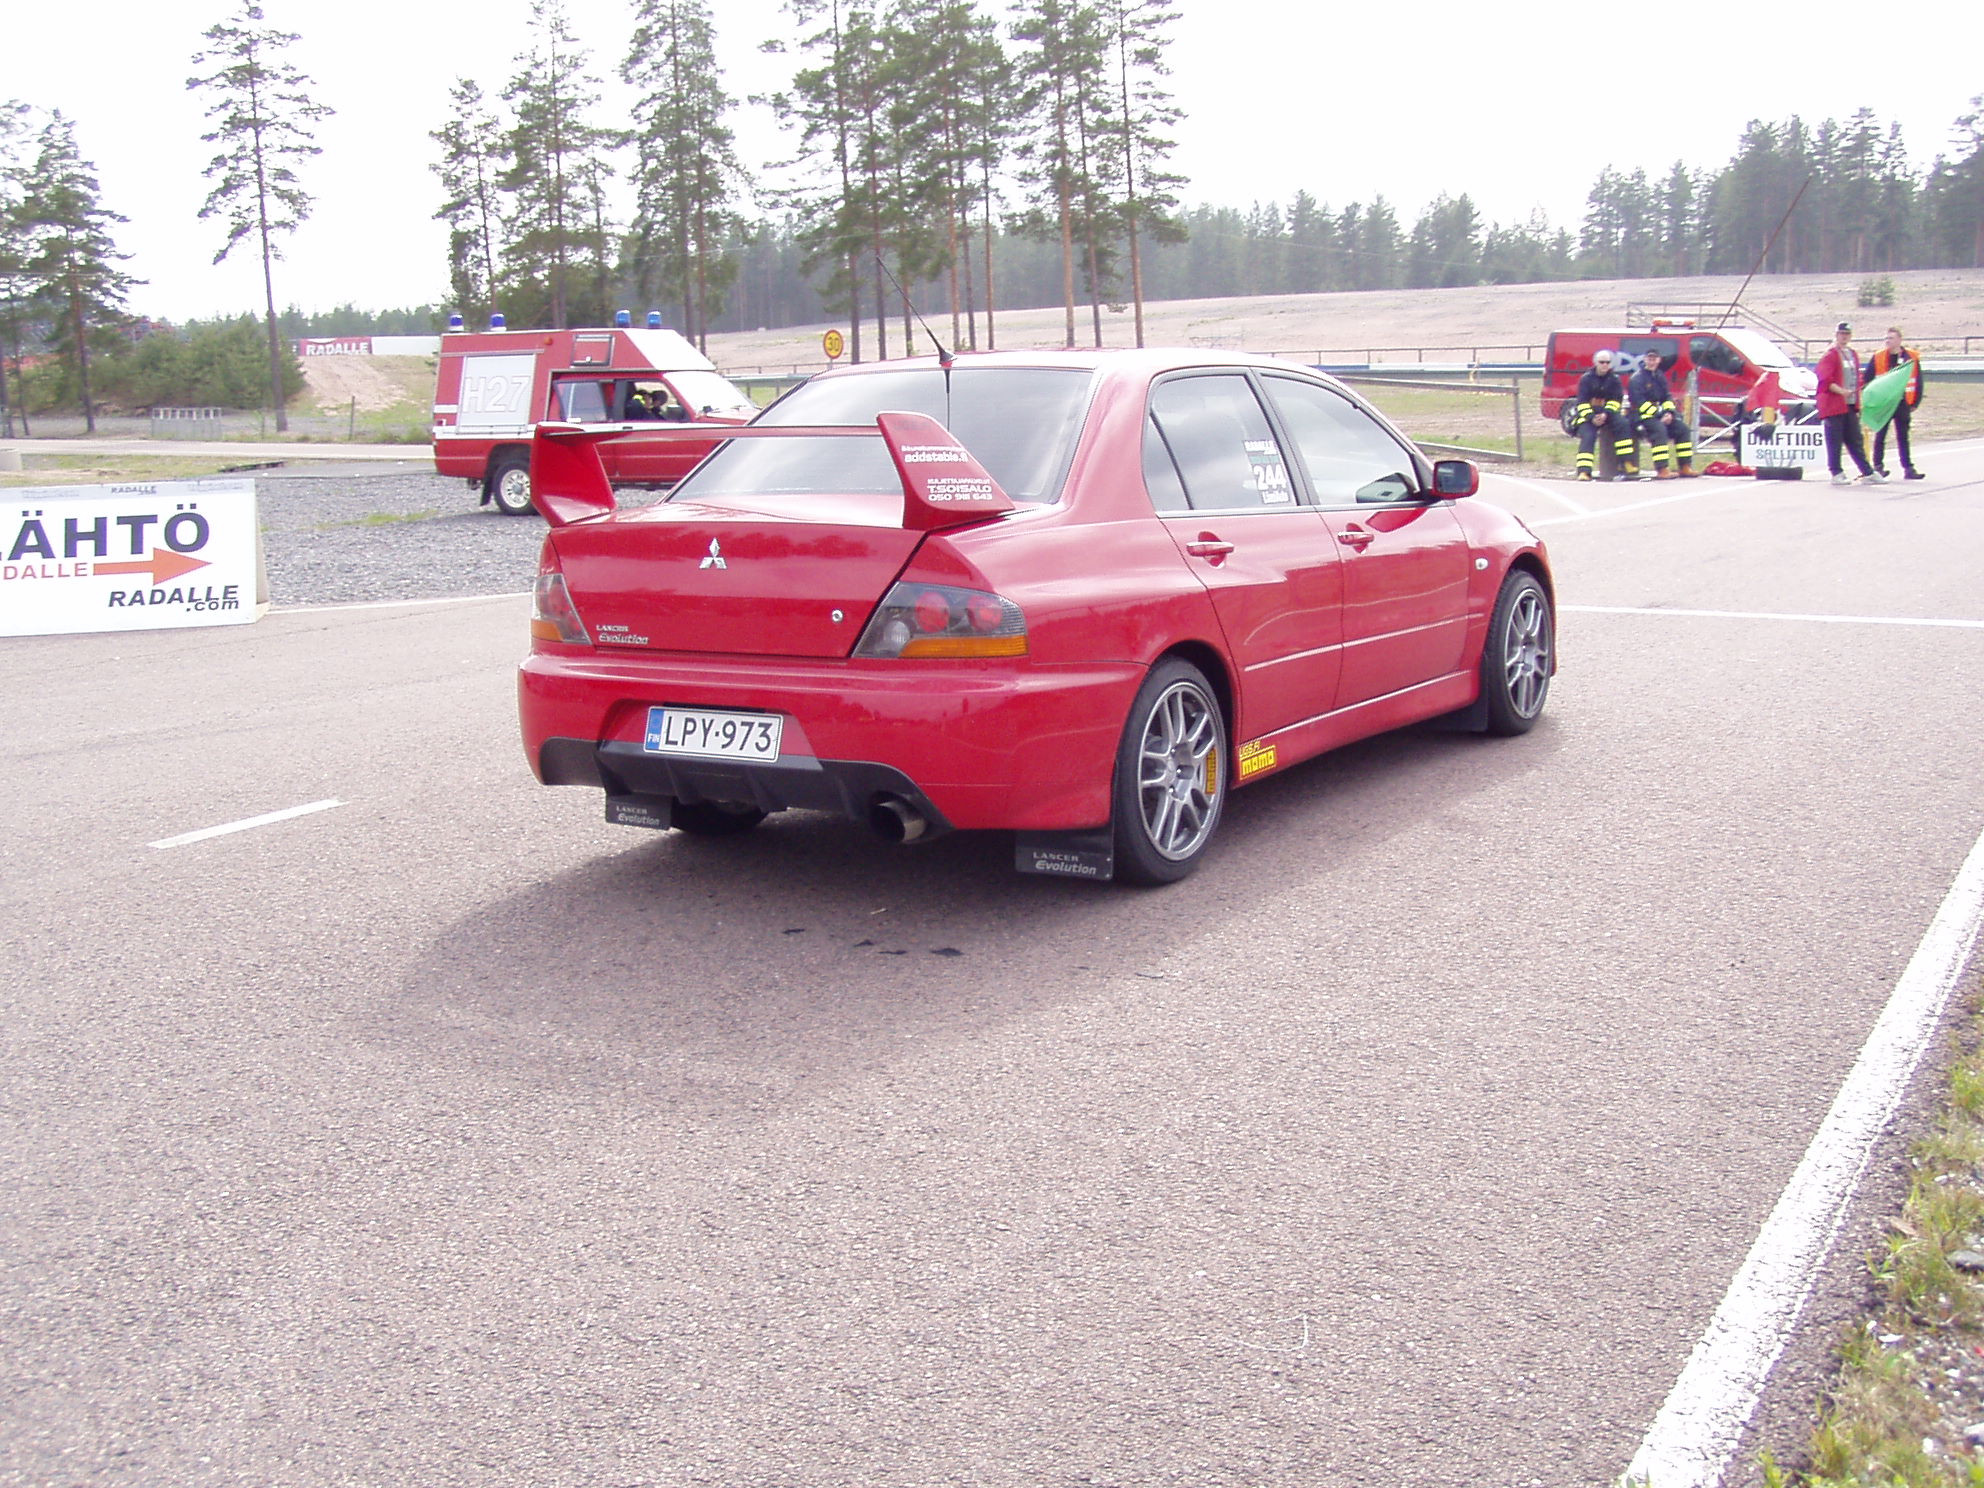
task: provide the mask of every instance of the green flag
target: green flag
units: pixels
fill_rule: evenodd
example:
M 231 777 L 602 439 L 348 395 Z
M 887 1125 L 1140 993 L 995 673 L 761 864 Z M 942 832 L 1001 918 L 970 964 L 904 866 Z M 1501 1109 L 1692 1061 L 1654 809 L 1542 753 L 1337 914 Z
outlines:
M 1887 426 L 1902 400 L 1912 367 L 1912 363 L 1903 363 L 1876 378 L 1864 387 L 1862 399 L 1862 427 L 1869 433 L 1877 432 Z

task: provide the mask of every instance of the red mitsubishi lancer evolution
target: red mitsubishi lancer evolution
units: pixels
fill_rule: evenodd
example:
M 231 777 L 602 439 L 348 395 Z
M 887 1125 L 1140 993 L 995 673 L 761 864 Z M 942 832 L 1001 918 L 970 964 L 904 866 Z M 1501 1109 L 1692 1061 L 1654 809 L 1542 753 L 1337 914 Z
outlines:
M 1348 742 L 1443 714 L 1497 735 L 1526 732 L 1542 711 L 1555 665 L 1552 580 L 1543 543 L 1510 513 L 1473 497 L 1479 474 L 1463 460 L 1431 462 L 1352 391 L 1306 368 L 1265 358 L 1168 351 L 979 354 L 858 366 L 817 376 L 740 429 L 657 504 L 617 511 L 597 446 L 603 439 L 669 440 L 673 432 L 541 429 L 533 456 L 535 501 L 550 524 L 536 583 L 532 649 L 520 675 L 522 740 L 539 780 L 603 790 L 610 821 L 708 835 L 742 832 L 786 808 L 839 812 L 904 842 L 956 829 L 1014 831 L 1021 870 L 1162 884 L 1192 872 L 1216 834 L 1227 792 Z

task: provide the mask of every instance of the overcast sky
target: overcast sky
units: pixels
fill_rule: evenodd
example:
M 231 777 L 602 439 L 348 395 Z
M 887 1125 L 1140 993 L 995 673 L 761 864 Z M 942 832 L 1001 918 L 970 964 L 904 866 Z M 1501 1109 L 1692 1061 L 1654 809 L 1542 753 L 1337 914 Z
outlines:
M 1670 6 L 1636 13 L 1627 5 L 1345 4 L 1335 0 L 1177 0 L 1172 86 L 1184 111 L 1175 163 L 1190 179 L 1184 200 L 1242 207 L 1306 190 L 1333 207 L 1384 193 L 1407 225 L 1437 192 L 1472 193 L 1485 219 L 1515 221 L 1538 209 L 1575 230 L 1590 186 L 1602 167 L 1720 166 L 1749 119 L 1845 117 L 1862 104 L 1899 123 L 1919 167 L 1949 146 L 1952 122 L 1984 88 L 1984 26 L 1976 0 L 1915 0 L 1907 5 Z M 445 301 L 447 282 L 431 131 L 443 124 L 451 81 L 469 75 L 499 93 L 527 39 L 528 0 L 436 4 L 351 0 L 328 6 L 264 0 L 269 21 L 302 35 L 289 57 L 316 80 L 316 97 L 339 112 L 318 131 L 323 154 L 304 168 L 315 214 L 287 243 L 277 299 L 315 309 L 350 301 L 370 308 Z M 117 236 L 139 278 L 132 309 L 176 319 L 260 309 L 259 271 L 245 246 L 220 269 L 209 265 L 222 233 L 195 217 L 205 195 L 202 101 L 183 87 L 202 30 L 240 6 L 98 0 L 77 11 L 52 3 L 12 5 L 0 37 L 0 96 L 62 111 L 76 121 L 82 152 L 99 167 L 105 205 L 131 219 Z M 714 8 L 729 91 L 739 97 L 781 86 L 794 64 L 758 53 L 759 41 L 791 32 L 780 0 L 718 0 Z M 625 49 L 631 5 L 585 0 L 572 10 L 612 106 L 627 107 L 612 73 Z M 778 158 L 788 147 L 764 111 L 743 105 L 732 119 L 747 166 Z M 1709 27 L 1690 48 L 1686 27 L 1697 16 Z

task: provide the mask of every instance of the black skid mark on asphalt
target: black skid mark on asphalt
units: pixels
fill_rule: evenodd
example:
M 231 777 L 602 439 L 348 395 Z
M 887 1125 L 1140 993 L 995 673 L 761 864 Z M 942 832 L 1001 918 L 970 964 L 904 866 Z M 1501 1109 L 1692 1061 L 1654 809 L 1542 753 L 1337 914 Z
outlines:
M 961 949 L 946 946 L 932 949 L 929 954 L 945 957 L 960 957 L 965 954 Z
M 806 933 L 806 927 L 795 927 L 783 929 L 782 933 L 786 935 L 794 935 Z

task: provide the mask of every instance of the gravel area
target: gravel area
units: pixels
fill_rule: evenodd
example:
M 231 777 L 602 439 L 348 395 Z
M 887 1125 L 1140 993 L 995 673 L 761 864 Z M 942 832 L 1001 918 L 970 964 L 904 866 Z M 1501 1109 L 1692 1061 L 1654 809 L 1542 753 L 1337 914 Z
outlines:
M 275 607 L 515 593 L 531 588 L 546 527 L 537 517 L 508 517 L 478 503 L 478 494 L 466 482 L 410 467 L 321 467 L 245 472 L 256 481 L 272 602 Z

